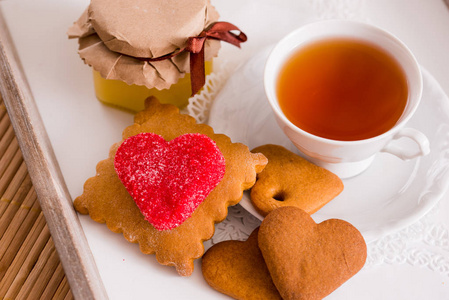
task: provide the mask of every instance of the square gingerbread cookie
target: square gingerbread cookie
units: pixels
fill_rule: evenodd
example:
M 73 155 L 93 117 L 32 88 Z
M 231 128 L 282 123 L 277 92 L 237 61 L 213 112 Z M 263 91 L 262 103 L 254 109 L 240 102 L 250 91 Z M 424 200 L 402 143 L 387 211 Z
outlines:
M 135 123 L 124 130 L 122 141 L 112 145 L 108 158 L 98 163 L 96 169 L 96 175 L 85 181 L 83 194 L 75 199 L 74 204 L 75 209 L 82 214 L 89 214 L 94 221 L 106 224 L 108 228 L 114 232 L 122 233 L 126 240 L 133 243 L 138 243 L 141 251 L 145 254 L 155 254 L 159 263 L 170 266 L 174 266 L 179 274 L 183 276 L 189 276 L 193 271 L 193 261 L 202 256 L 204 252 L 203 241 L 210 239 L 214 233 L 214 224 L 222 221 L 226 218 L 228 206 L 237 204 L 242 197 L 243 191 L 252 187 L 256 180 L 256 174 L 262 171 L 267 163 L 266 157 L 258 153 L 251 153 L 246 145 L 231 142 L 230 138 L 222 134 L 215 134 L 210 126 L 202 124 L 197 124 L 191 116 L 180 114 L 178 108 L 172 105 L 161 105 L 156 98 L 149 98 L 146 102 L 146 109 L 135 115 Z M 167 227 L 162 226 L 157 229 L 150 222 L 141 201 L 148 201 L 157 212 L 158 205 L 153 205 L 154 197 L 151 193 L 143 200 L 136 196 L 129 184 L 119 178 L 115 159 L 118 148 L 128 139 L 143 134 L 148 134 L 160 137 L 168 143 L 185 135 L 200 135 L 212 141 L 216 146 L 224 159 L 224 172 L 217 184 L 210 189 L 203 201 L 196 201 L 190 214 L 178 223 Z M 171 192 L 165 192 L 165 199 L 175 206 L 182 202 L 188 206 L 189 201 L 173 199 L 167 196 Z M 158 181 L 158 172 L 148 171 L 150 175 L 155 177 L 149 181 Z M 194 191 L 187 193 L 194 198 L 199 197 Z M 162 181 L 166 182 L 167 178 Z

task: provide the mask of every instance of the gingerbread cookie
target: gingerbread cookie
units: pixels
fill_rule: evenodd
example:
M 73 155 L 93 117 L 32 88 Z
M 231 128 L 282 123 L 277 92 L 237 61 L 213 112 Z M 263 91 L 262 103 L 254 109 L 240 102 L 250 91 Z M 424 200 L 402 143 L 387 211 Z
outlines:
M 130 137 L 124 140 L 116 152 L 114 162 L 116 173 L 146 219 L 158 230 L 170 230 L 182 224 L 205 199 L 208 195 L 221 181 L 225 172 L 225 159 L 213 140 L 206 136 L 197 133 L 184 134 L 168 142 L 160 135 L 145 132 Z
M 251 201 L 258 212 L 265 216 L 274 209 L 285 206 L 294 206 L 304 210 L 311 215 L 343 191 L 343 183 L 339 177 L 327 170 L 311 163 L 305 159 L 281 146 L 275 145 L 264 145 L 251 150 L 255 153 L 262 153 L 267 157 L 269 162 L 266 167 L 258 176 L 257 182 L 251 190 Z
M 202 268 L 203 276 L 208 284 L 219 292 L 240 300 L 259 299 L 281 299 L 279 293 L 274 285 L 261 253 L 258 246 L 258 228 L 256 228 L 245 242 L 239 241 L 224 241 L 214 245 L 206 252 L 202 259 Z
M 146 254 L 155 254 L 158 261 L 164 265 L 174 266 L 180 275 L 187 276 L 193 272 L 193 261 L 203 255 L 204 250 L 203 241 L 211 238 L 214 232 L 214 224 L 225 219 L 228 206 L 236 204 L 240 201 L 243 191 L 254 184 L 257 175 L 266 165 L 267 159 L 261 154 L 251 153 L 245 145 L 231 142 L 228 136 L 214 133 L 212 128 L 203 124 L 197 124 L 191 116 L 179 114 L 179 110 L 174 105 L 162 105 L 154 98 L 148 98 L 146 104 L 146 109 L 135 116 L 135 123 L 124 130 L 122 141 L 112 146 L 108 158 L 98 163 L 95 176 L 86 181 L 83 194 L 75 199 L 74 204 L 76 210 L 83 214 L 89 214 L 94 221 L 105 223 L 111 231 L 122 233 L 129 242 L 138 243 L 142 252 Z M 200 186 L 201 191 L 183 191 L 178 193 L 192 200 L 181 206 L 173 196 L 175 188 L 171 187 L 166 189 L 161 187 L 177 177 L 174 171 L 143 170 L 152 176 L 151 182 L 159 180 L 159 185 L 153 186 L 157 193 L 162 194 L 153 201 L 151 196 L 145 198 L 146 190 L 141 190 L 146 183 L 137 183 L 123 170 L 133 168 L 142 173 L 141 167 L 123 165 L 126 160 L 133 159 L 142 160 L 145 152 L 124 146 L 119 152 L 123 157 L 115 160 L 117 151 L 124 141 L 132 144 L 153 143 L 168 153 L 198 142 L 197 137 L 201 140 L 208 139 L 213 142 L 201 142 L 194 150 L 194 159 L 202 157 L 204 153 L 202 149 L 206 144 L 208 157 L 215 157 L 213 162 L 202 170 L 213 177 L 207 187 L 198 183 L 204 181 L 200 174 L 192 175 L 201 177 L 194 185 Z M 163 159 L 163 163 L 178 159 L 177 155 L 168 154 L 168 159 Z M 168 208 L 161 203 L 161 199 L 175 203 Z M 221 170 L 221 155 L 224 160 L 224 174 Z M 220 170 L 216 173 L 210 173 L 216 166 Z M 152 159 L 166 157 L 153 154 Z M 204 160 L 198 160 L 197 164 L 204 165 Z M 173 163 L 170 168 L 175 168 L 178 163 Z M 157 216 L 162 210 L 166 215 Z M 187 151 L 181 151 L 179 155 L 183 156 Z M 177 185 L 184 181 L 175 180 Z M 146 157 L 143 164 L 149 164 Z M 161 178 L 160 171 L 165 174 Z M 133 136 L 139 136 L 133 141 Z M 181 167 L 177 172 L 183 172 Z M 194 208 L 184 208 L 190 205 Z M 164 219 L 170 220 L 164 224 Z
M 282 207 L 271 212 L 264 220 L 259 229 L 258 244 L 270 273 L 273 281 L 283 299 L 321 299 L 329 294 L 354 275 L 362 268 L 366 260 L 367 248 L 364 239 L 358 230 L 350 224 L 342 220 L 332 219 L 316 224 L 307 212 L 295 207 Z

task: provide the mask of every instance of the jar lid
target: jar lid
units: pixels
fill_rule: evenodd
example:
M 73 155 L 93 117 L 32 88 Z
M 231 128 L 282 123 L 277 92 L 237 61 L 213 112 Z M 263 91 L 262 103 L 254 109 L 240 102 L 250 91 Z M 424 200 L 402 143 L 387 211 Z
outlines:
M 202 32 L 205 27 L 205 20 L 207 9 L 207 0 L 145 0 L 92 0 L 88 10 L 90 21 L 97 34 L 110 50 L 135 57 L 146 58 L 160 57 L 183 47 L 189 37 L 196 36 Z
M 187 52 L 162 60 L 149 61 L 142 58 L 157 58 L 174 52 L 185 47 L 189 37 L 197 36 L 207 27 L 218 20 L 219 15 L 208 0 L 92 0 L 90 5 L 80 18 L 68 31 L 69 38 L 79 38 L 79 54 L 82 59 L 107 79 L 121 80 L 129 84 L 144 85 L 149 88 L 166 89 L 183 77 L 189 70 L 189 56 Z M 219 40 L 208 39 L 205 44 L 204 51 L 206 60 L 210 60 L 218 54 L 220 44 Z

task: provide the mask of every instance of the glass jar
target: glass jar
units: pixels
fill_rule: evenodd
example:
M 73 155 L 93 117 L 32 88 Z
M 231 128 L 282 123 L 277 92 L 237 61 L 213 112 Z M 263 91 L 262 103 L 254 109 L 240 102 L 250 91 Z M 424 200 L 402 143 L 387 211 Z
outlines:
M 188 73 L 176 83 L 167 89 L 159 90 L 155 88 L 150 89 L 145 86 L 131 85 L 119 80 L 104 79 L 99 72 L 93 70 L 93 76 L 95 91 L 97 99 L 106 104 L 136 112 L 144 109 L 144 100 L 150 96 L 155 96 L 162 103 L 168 103 L 173 104 L 180 108 L 184 108 L 188 104 L 188 100 L 191 95 L 191 89 L 190 74 Z M 205 72 L 208 76 L 212 71 L 213 65 L 212 61 L 205 61 Z
M 69 38 L 77 38 L 79 44 L 78 53 L 85 63 L 93 68 L 93 75 L 96 97 L 104 103 L 136 112 L 144 109 L 144 101 L 148 96 L 156 96 L 161 103 L 170 103 L 182 108 L 186 106 L 192 93 L 193 86 L 199 87 L 190 81 L 190 53 L 186 50 L 189 40 L 197 37 L 218 21 L 219 15 L 209 0 L 168 1 L 152 0 L 140 1 L 138 6 L 133 0 L 112 1 L 108 0 L 92 0 L 87 9 L 68 31 Z M 220 44 L 219 39 L 207 39 L 203 45 L 205 76 L 212 72 L 212 59 L 218 55 Z

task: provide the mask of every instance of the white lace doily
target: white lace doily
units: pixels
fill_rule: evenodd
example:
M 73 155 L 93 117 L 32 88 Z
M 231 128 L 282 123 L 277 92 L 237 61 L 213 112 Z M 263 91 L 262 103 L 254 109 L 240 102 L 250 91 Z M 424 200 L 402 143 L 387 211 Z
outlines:
M 449 228 L 447 220 L 449 220 L 449 207 L 447 199 L 442 199 L 425 217 L 408 227 L 368 244 L 368 257 L 364 268 L 370 268 L 384 264 L 390 265 L 397 264 L 407 264 L 428 269 L 449 277 Z M 186 112 L 194 117 L 201 123 L 207 123 L 210 108 L 215 97 L 236 68 L 236 63 L 221 61 L 217 70 L 207 78 L 206 86 L 201 93 L 190 99 Z M 225 221 L 216 225 L 216 232 L 212 239 L 204 244 L 206 248 L 218 242 L 225 240 L 246 240 L 250 233 L 261 224 L 259 220 L 250 214 L 240 205 L 229 207 L 229 213 Z M 315 13 L 315 20 L 341 18 L 369 22 L 364 11 L 365 2 L 358 0 L 308 0 L 310 7 Z

